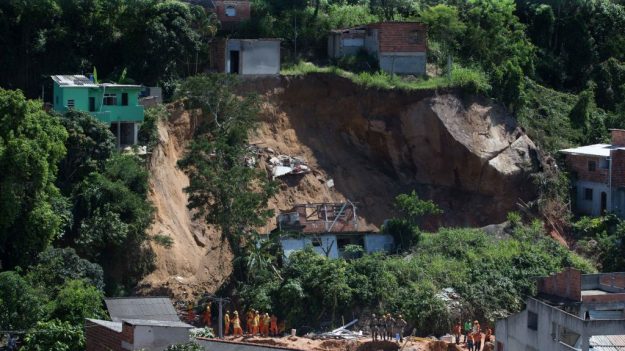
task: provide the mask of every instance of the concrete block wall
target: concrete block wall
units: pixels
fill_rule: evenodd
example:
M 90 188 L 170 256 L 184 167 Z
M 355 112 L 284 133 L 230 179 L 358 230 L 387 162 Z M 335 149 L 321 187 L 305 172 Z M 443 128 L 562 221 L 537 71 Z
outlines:
M 538 287 L 538 292 L 570 299 L 576 301 L 582 301 L 581 292 L 581 271 L 569 267 L 562 272 L 543 278 L 539 279 L 537 283 Z
M 120 333 L 89 321 L 85 322 L 86 351 L 122 351 L 121 342 L 121 337 Z
M 585 303 L 604 303 L 621 302 L 625 301 L 625 293 L 612 293 L 608 294 L 594 295 L 589 295 L 583 296 L 582 301 Z
M 609 169 L 601 169 L 601 163 L 602 157 L 582 155 L 566 155 L 566 164 L 568 169 L 577 173 L 577 178 L 580 180 L 584 180 L 608 184 L 608 177 Z M 595 161 L 595 171 L 588 171 L 588 161 Z

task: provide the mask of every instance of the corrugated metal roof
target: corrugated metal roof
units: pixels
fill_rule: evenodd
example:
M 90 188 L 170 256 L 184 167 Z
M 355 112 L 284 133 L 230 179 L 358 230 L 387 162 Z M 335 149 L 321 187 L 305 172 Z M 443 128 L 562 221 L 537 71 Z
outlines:
M 625 335 L 598 335 L 590 337 L 590 346 L 593 351 L 625 351 Z
M 124 298 L 104 299 L 110 316 L 113 321 L 120 321 L 124 319 L 153 320 L 162 321 L 174 321 L 179 322 L 180 320 L 169 298 L 157 297 L 149 297 L 145 298 Z

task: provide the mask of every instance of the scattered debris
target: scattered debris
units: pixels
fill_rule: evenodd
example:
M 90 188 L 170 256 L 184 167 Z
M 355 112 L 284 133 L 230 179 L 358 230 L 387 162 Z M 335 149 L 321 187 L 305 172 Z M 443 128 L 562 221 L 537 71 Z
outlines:
M 279 177 L 287 175 L 292 175 L 305 174 L 310 172 L 311 170 L 304 159 L 300 157 L 296 157 L 285 155 L 277 155 L 269 158 L 269 164 L 268 166 L 274 180 Z
M 363 336 L 362 331 L 357 332 L 351 331 L 347 329 L 357 323 L 359 319 L 356 319 L 343 326 L 333 330 L 329 332 L 318 334 L 313 337 L 313 339 L 357 339 Z

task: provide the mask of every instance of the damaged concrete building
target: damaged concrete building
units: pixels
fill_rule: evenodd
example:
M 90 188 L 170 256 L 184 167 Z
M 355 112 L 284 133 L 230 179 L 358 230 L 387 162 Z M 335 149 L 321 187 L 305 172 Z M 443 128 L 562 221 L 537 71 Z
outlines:
M 583 274 L 578 270 L 569 268 L 564 271 L 547 277 L 538 278 L 538 296 L 527 298 L 525 310 L 498 321 L 496 326 L 497 344 L 496 351 L 534 351 L 543 350 L 566 351 L 581 350 L 608 351 L 625 350 L 625 273 Z
M 346 257 L 346 249 L 348 245 L 357 245 L 362 247 L 366 253 L 385 251 L 391 251 L 394 246 L 393 236 L 369 230 L 359 230 L 359 220 L 357 214 L 357 206 L 350 201 L 342 203 L 330 203 L 298 204 L 288 211 L 283 212 L 277 216 L 277 230 L 282 233 L 281 244 L 286 257 L 297 250 L 301 250 L 308 246 L 312 246 L 315 251 L 330 258 Z

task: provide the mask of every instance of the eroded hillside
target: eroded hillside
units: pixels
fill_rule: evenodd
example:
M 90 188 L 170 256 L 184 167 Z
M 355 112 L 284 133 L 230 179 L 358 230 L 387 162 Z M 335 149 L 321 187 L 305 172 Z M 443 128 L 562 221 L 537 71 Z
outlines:
M 453 91 L 386 91 L 366 88 L 334 75 L 317 74 L 300 77 L 276 77 L 245 80 L 244 89 L 263 95 L 264 101 L 260 126 L 251 138 L 252 142 L 263 149 L 271 148 L 275 153 L 304 157 L 313 171 L 303 176 L 282 179 L 279 192 L 269 205 L 277 211 L 285 210 L 298 203 L 350 200 L 359 203 L 359 213 L 366 225 L 374 227 L 393 215 L 392 202 L 397 194 L 415 189 L 424 198 L 433 199 L 444 211 L 444 215 L 429 220 L 429 225 L 462 226 L 480 226 L 503 221 L 507 213 L 515 208 L 519 199 L 530 200 L 536 195 L 529 175 L 539 170 L 540 162 L 534 143 L 516 126 L 514 119 L 498 107 L 476 98 L 462 98 Z M 215 231 L 192 219 L 192 214 L 186 208 L 186 196 L 182 190 L 188 183 L 188 178 L 175 167 L 193 130 L 192 115 L 171 105 L 172 117 L 159 125 L 160 143 L 152 158 L 151 196 L 158 213 L 151 233 L 169 235 L 175 240 L 172 249 L 156 246 L 158 269 L 144 281 L 144 292 L 152 292 L 162 287 L 179 296 L 182 292 L 214 291 L 231 273 L 231 255 Z M 262 231 L 270 231 L 276 226 L 273 219 Z M 265 166 L 263 155 L 259 166 Z M 331 178 L 335 186 L 328 187 Z

